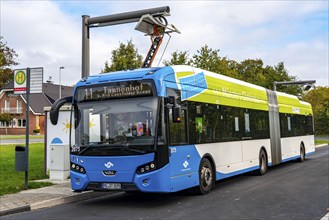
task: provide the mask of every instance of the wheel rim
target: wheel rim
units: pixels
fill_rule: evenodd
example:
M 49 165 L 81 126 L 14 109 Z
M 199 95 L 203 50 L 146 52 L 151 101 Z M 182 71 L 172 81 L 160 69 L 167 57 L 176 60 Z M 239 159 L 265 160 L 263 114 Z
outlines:
M 211 185 L 213 180 L 213 176 L 211 168 L 210 168 L 206 165 L 205 164 L 202 168 L 201 173 L 201 179 L 202 183 L 201 183 L 204 188 L 209 188 Z

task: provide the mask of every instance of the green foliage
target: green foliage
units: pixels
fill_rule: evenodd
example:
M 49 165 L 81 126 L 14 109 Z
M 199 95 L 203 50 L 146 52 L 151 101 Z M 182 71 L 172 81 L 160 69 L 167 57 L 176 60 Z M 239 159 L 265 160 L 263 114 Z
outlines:
M 21 139 L 25 139 L 26 137 L 26 135 L 1 135 L 0 138 L 0 140 L 8 140 Z M 31 135 L 30 134 L 29 139 L 40 139 L 44 138 L 44 135 L 34 136 L 35 135 Z
M 3 38 L 4 37 L 0 36 L 0 89 L 4 86 L 12 79 L 13 79 L 13 70 L 10 68 L 13 66 L 18 65 L 18 63 L 14 61 L 17 56 L 18 56 L 14 50 L 8 47 L 6 42 L 3 42 Z
M 40 133 L 40 129 L 35 129 L 34 128 L 33 133 Z
M 24 189 L 24 172 L 15 172 L 15 145 L 1 145 L 0 150 L 0 196 L 5 194 L 18 192 Z M 44 174 L 44 143 L 39 143 L 35 144 L 29 144 L 29 181 L 34 180 L 47 178 Z M 29 187 L 33 188 L 45 186 L 51 183 L 35 183 L 29 182 Z
M 188 56 L 189 56 L 188 51 L 182 51 L 180 52 L 176 51 L 171 54 L 172 58 L 168 61 L 165 60 L 163 63 L 167 66 L 174 65 L 189 65 L 190 63 Z
M 10 114 L 5 112 L 6 113 L 0 113 L 0 122 L 9 122 L 13 120 L 13 118 Z
M 280 82 L 285 81 L 292 81 L 296 80 L 296 76 L 290 76 L 282 61 L 273 66 L 264 66 L 262 59 L 247 59 L 241 62 L 231 60 L 226 57 L 221 57 L 219 53 L 220 49 L 211 49 L 208 45 L 204 45 L 190 59 L 188 51 L 176 51 L 171 54 L 171 59 L 163 61 L 165 66 L 174 65 L 189 65 L 224 75 L 258 85 L 272 90 L 274 81 Z M 142 56 L 138 54 L 138 52 L 131 40 L 126 43 L 120 43 L 119 47 L 111 52 L 111 65 L 107 62 L 105 62 L 105 67 L 102 73 L 107 72 L 131 69 L 139 68 L 142 64 Z M 299 96 L 303 93 L 301 86 L 277 86 L 277 90 L 283 92 Z
M 329 141 L 327 140 L 315 140 L 315 145 L 328 144 L 329 144 Z
M 329 134 L 329 87 L 317 87 L 317 88 L 308 92 L 303 96 L 303 100 L 307 101 L 307 102 L 311 103 L 313 109 L 314 119 L 315 130 L 316 134 Z
M 132 40 L 128 41 L 127 44 L 121 43 L 120 42 L 119 48 L 116 49 L 111 51 L 111 64 L 109 64 L 106 60 L 104 70 L 102 70 L 103 73 L 116 71 L 132 69 L 140 68 L 142 64 L 142 56 L 138 54 L 138 50 L 136 49 L 134 43 L 133 45 Z
M 213 49 L 208 47 L 208 45 L 206 45 L 200 48 L 200 50 L 197 50 L 197 54 L 193 55 L 192 59 L 191 60 L 191 64 L 196 67 L 214 72 L 218 72 L 219 68 L 219 62 L 221 58 L 219 55 L 219 49 L 217 49 L 213 50 Z

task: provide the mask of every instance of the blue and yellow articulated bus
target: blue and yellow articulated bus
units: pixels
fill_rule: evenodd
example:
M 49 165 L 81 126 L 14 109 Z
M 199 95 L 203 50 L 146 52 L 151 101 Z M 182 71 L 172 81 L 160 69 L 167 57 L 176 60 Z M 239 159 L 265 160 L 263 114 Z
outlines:
M 313 119 L 311 105 L 294 96 L 265 89 L 265 88 L 225 76 L 189 66 L 168 66 L 157 68 L 149 68 L 95 75 L 81 80 L 76 84 L 73 96 L 60 99 L 53 104 L 50 114 L 52 123 L 56 124 L 58 120 L 59 108 L 64 104 L 69 102 L 72 106 L 71 121 L 72 125 L 70 149 L 71 188 L 76 191 L 93 190 L 98 191 L 117 190 L 167 193 L 195 187 L 201 194 L 208 194 L 215 186 L 215 181 L 250 171 L 263 175 L 267 172 L 268 167 L 292 160 L 304 161 L 305 157 L 315 152 Z

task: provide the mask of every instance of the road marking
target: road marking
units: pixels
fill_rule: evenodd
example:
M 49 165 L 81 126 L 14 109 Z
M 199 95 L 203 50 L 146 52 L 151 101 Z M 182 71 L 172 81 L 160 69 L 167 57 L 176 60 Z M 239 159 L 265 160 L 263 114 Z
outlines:
M 324 217 L 319 220 L 329 220 L 329 211 Z

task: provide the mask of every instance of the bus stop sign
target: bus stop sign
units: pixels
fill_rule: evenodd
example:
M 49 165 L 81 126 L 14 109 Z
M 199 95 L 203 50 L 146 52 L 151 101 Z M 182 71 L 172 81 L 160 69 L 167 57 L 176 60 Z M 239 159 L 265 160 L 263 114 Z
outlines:
M 26 69 L 20 69 L 18 70 L 14 70 L 14 94 L 25 94 L 27 89 L 27 73 Z

